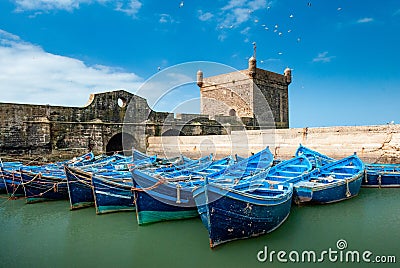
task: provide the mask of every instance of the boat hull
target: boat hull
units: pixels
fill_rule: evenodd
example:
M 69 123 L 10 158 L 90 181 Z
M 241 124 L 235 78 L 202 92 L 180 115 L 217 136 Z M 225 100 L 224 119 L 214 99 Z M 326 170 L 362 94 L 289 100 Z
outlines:
M 95 205 L 97 214 L 102 214 L 115 212 L 126 211 L 135 211 L 134 198 L 131 190 L 131 186 L 121 183 L 116 183 L 106 179 L 107 178 L 100 178 L 93 174 L 92 181 L 93 189 Z
M 278 199 L 263 200 L 263 201 L 249 197 L 244 197 L 240 194 L 231 190 L 225 191 L 211 185 L 206 185 L 205 187 L 201 187 L 194 190 L 193 194 L 197 204 L 199 213 L 202 220 L 209 232 L 209 241 L 212 248 L 216 246 L 233 240 L 249 238 L 265 234 L 274 231 L 289 217 L 292 200 L 292 190 L 285 195 Z M 214 200 L 208 204 L 207 200 Z
M 160 201 L 152 196 L 159 194 L 155 192 L 135 191 L 135 200 L 137 220 L 139 225 L 143 225 L 158 222 L 164 221 L 185 219 L 189 218 L 198 217 L 198 213 L 196 207 L 187 207 L 177 206 L 171 205 L 165 202 Z
M 134 191 L 135 197 L 136 211 L 138 224 L 141 225 L 163 221 L 174 220 L 198 217 L 196 205 L 192 195 L 192 188 L 187 188 L 185 187 L 178 189 L 173 185 L 167 183 L 158 185 L 154 189 L 140 190 L 143 189 L 150 188 L 158 183 L 158 179 L 152 177 L 139 171 L 133 171 L 132 175 L 135 187 L 141 187 Z M 178 195 L 178 190 L 179 192 L 179 198 Z
M 8 192 L 6 190 L 6 186 L 4 182 L 2 175 L 0 178 L 0 193 L 4 193 Z
M 362 187 L 371 188 L 400 188 L 400 165 L 383 165 L 381 166 L 376 166 L 371 170 L 367 167 L 366 175 L 362 181 Z
M 71 210 L 73 210 L 87 207 L 94 206 L 94 198 L 91 180 L 91 175 L 87 173 L 78 170 L 65 167 L 65 172 L 67 179 L 68 190 Z
M 23 187 L 21 184 L 21 176 L 19 172 L 14 171 L 2 170 L 4 186 L 5 186 L 6 193 L 7 193 L 9 197 L 14 198 L 22 197 L 25 195 Z
M 23 184 L 23 188 L 25 193 L 26 203 L 30 204 L 39 202 L 48 201 L 64 200 L 68 199 L 68 192 L 67 183 L 65 178 L 60 178 L 43 176 L 39 176 L 34 173 L 28 173 L 22 172 L 21 177 Z
M 318 204 L 325 204 L 337 202 L 352 198 L 358 195 L 361 186 L 361 182 L 363 177 L 362 174 L 360 174 L 348 182 L 348 187 L 346 181 L 341 181 L 335 184 L 325 186 L 313 187 L 311 183 L 310 186 L 298 185 L 295 184 L 294 188 L 294 192 L 293 201 L 298 205 L 307 203 Z

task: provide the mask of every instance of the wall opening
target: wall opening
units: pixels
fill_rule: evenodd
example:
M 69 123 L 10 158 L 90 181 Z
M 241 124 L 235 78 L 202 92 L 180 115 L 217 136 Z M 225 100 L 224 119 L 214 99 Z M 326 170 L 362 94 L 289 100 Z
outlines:
M 119 107 L 122 108 L 126 107 L 127 103 L 127 100 L 125 98 L 121 97 L 119 97 L 117 102 Z
M 134 137 L 131 135 L 127 133 L 118 133 L 111 138 L 107 144 L 106 149 L 106 154 L 108 155 L 112 155 L 117 152 L 121 154 L 128 155 L 128 156 L 132 154 L 132 153 L 131 149 L 134 148 L 137 143 Z

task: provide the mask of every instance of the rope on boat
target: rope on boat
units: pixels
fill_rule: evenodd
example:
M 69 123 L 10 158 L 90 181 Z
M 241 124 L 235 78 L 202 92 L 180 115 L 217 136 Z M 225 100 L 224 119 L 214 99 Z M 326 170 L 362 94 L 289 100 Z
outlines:
M 41 174 L 39 171 L 39 173 L 35 175 L 33 179 L 27 182 L 22 182 L 22 181 L 21 179 L 21 184 L 24 185 L 31 183 L 35 180 L 37 179 L 37 177 L 41 178 Z
M 40 197 L 49 192 L 53 190 L 55 193 L 58 192 L 59 188 L 59 184 L 64 184 L 67 182 L 54 182 L 56 183 L 50 182 L 36 182 L 39 184 L 52 184 L 52 187 L 49 188 L 43 192 L 40 193 L 35 195 L 30 195 L 26 198 Z M 33 179 L 27 182 L 22 182 L 22 180 L 19 186 L 18 184 L 18 188 L 21 185 L 26 185 L 31 183 L 37 179 L 38 177 L 40 178 L 42 177 L 42 173 L 40 171 L 39 173 L 35 175 Z M 14 192 L 15 193 L 16 189 Z
M 10 199 L 16 199 L 15 194 L 18 189 L 19 188 L 21 184 L 17 184 L 17 186 L 15 189 L 15 185 L 14 181 L 16 181 L 15 178 L 15 172 L 13 169 L 12 174 L 12 180 L 11 185 L 13 189 L 13 191 L 9 198 Z
M 87 181 L 82 180 L 75 175 L 75 173 L 70 171 L 70 174 L 72 174 L 78 182 L 79 182 L 93 189 L 94 188 L 92 184 L 87 182 Z M 92 175 L 91 173 L 90 178 L 89 180 L 92 181 Z
M 351 193 L 349 187 L 349 181 L 350 180 L 346 179 L 346 196 L 348 199 L 351 195 Z
M 381 188 L 382 179 L 380 174 L 377 179 L 378 181 L 379 188 Z
M 50 188 L 45 191 L 35 195 L 29 195 L 29 197 L 26 196 L 26 198 L 42 197 L 45 194 L 51 191 L 52 190 L 54 190 L 54 192 L 58 192 L 58 184 L 60 183 L 54 183 L 53 187 Z
M 181 193 L 180 188 L 181 190 L 181 185 L 179 184 L 176 185 L 177 194 L 177 198 L 176 203 L 179 204 L 181 203 L 180 197 Z
M 160 179 L 153 185 L 146 188 L 141 188 L 133 187 L 132 186 L 131 191 L 149 191 L 154 189 L 158 187 L 159 185 L 164 184 L 167 180 L 165 178 L 161 178 L 163 179 Z
M 365 168 L 364 171 L 365 183 L 368 183 L 368 176 L 367 171 Z

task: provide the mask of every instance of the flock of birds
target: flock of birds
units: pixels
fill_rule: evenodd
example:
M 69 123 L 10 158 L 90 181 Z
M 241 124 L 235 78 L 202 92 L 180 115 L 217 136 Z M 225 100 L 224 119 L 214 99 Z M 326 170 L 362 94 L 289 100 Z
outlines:
M 276 33 L 279 36 L 283 36 L 284 32 L 291 33 L 292 33 L 292 29 L 283 30 L 278 24 L 275 24 L 272 28 L 272 32 Z M 221 29 L 227 28 L 232 29 L 234 28 L 234 25 L 231 25 L 227 26 L 221 25 L 220 28 Z M 271 29 L 265 24 L 261 24 L 261 26 L 264 30 L 268 31 Z M 184 6 L 184 1 L 180 1 L 179 8 L 183 8 Z M 300 36 L 296 38 L 296 42 L 299 43 L 302 41 L 301 37 Z M 293 19 L 295 18 L 294 14 L 290 14 L 288 18 Z M 307 7 L 312 7 L 312 2 L 307 2 Z M 337 11 L 341 11 L 342 9 L 343 8 L 339 7 L 338 6 Z M 258 23 L 259 21 L 260 20 L 256 19 L 255 18 L 254 23 Z M 278 55 L 283 55 L 283 52 L 277 52 Z M 160 66 L 157 68 L 159 72 L 161 68 Z M 268 5 L 267 10 L 271 9 L 270 5 L 269 7 Z M 249 14 L 250 13 L 254 12 L 251 10 L 249 10 Z M 261 59 L 260 63 L 264 63 L 263 59 L 262 61 Z

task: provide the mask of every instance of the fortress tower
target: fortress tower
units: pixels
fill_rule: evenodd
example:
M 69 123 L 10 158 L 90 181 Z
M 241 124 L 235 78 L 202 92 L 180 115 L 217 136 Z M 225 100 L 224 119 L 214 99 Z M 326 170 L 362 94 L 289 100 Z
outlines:
M 262 122 L 274 122 L 276 128 L 289 128 L 288 87 L 291 82 L 291 70 L 287 67 L 283 75 L 257 68 L 256 63 L 256 59 L 253 55 L 248 62 L 248 69 L 210 77 L 204 78 L 201 69 L 197 73 L 197 83 L 200 88 L 201 100 L 201 113 L 214 117 L 220 115 L 256 118 L 259 122 L 262 117 Z M 268 103 L 270 109 L 264 104 Z

